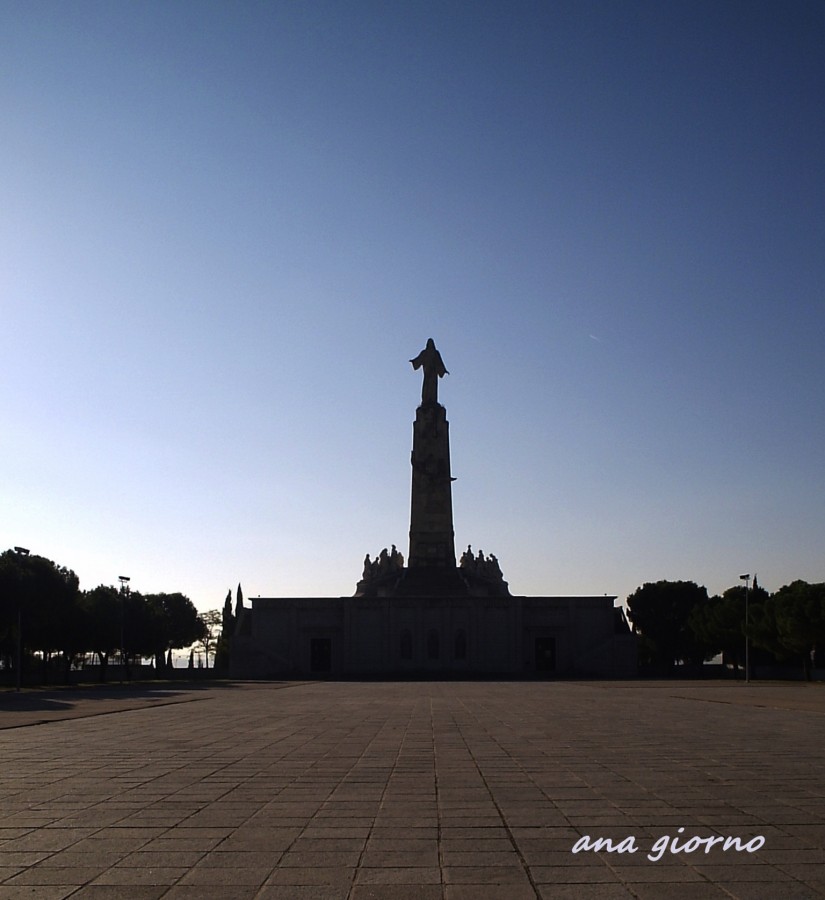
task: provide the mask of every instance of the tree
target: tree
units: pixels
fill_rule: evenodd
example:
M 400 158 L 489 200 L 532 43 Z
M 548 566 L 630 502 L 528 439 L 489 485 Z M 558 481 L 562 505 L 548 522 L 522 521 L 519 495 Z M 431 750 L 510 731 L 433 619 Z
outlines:
M 6 668 L 11 668 L 16 646 L 18 614 L 17 616 L 18 605 L 22 600 L 20 586 L 22 575 L 19 564 L 13 551 L 6 551 L 0 555 L 0 652 L 4 659 Z
M 693 609 L 708 602 L 707 590 L 693 582 L 664 580 L 654 583 L 645 583 L 627 598 L 628 616 L 633 625 L 633 631 L 643 637 L 641 648 L 644 661 L 660 665 L 671 666 L 677 661 L 702 663 L 703 659 L 703 649 L 688 626 L 688 620 Z
M 825 583 L 810 584 L 801 580 L 797 580 L 782 587 L 773 596 L 771 613 L 775 626 L 777 643 L 793 657 L 800 657 L 806 677 L 810 679 L 816 645 L 825 645 Z
M 25 554 L 9 550 L 0 555 L 0 633 L 4 639 L 4 649 L 8 651 L 9 637 L 16 642 L 18 626 L 22 626 L 21 637 L 23 650 L 41 651 L 46 671 L 50 655 L 56 651 L 63 654 L 64 676 L 67 680 L 72 659 L 79 649 L 80 639 L 78 606 L 79 582 L 74 572 L 41 556 Z
M 124 605 L 124 626 L 123 645 L 126 665 L 131 660 L 154 656 L 158 647 L 163 645 L 164 627 L 163 611 L 153 601 L 153 595 L 144 595 L 134 590 L 126 590 L 121 593 Z
M 229 588 L 224 604 L 222 615 L 222 622 L 221 633 L 216 646 L 214 665 L 216 669 L 228 670 L 229 666 L 229 660 L 230 644 L 231 638 L 234 633 L 236 620 L 232 608 L 232 592 Z
M 110 654 L 120 648 L 122 627 L 124 623 L 124 597 L 112 586 L 101 585 L 91 590 L 83 592 L 80 602 L 83 630 L 82 649 L 96 653 L 100 661 L 100 681 L 105 682 Z
M 222 620 L 222 612 L 216 609 L 202 613 L 199 617 L 203 624 L 203 635 L 199 642 L 203 648 L 206 668 L 209 667 L 209 653 L 214 651 L 220 639 Z
M 146 600 L 153 616 L 154 647 L 153 651 L 159 671 L 168 666 L 168 656 L 171 650 L 188 647 L 203 637 L 204 626 L 192 601 L 181 593 L 147 595 Z
M 688 617 L 688 625 L 696 640 L 703 649 L 706 659 L 722 652 L 724 661 L 732 663 L 735 670 L 744 665 L 746 593 L 744 585 L 736 585 L 727 589 L 722 596 L 713 596 L 708 602 L 696 605 Z M 768 598 L 768 592 L 756 585 L 748 591 L 747 601 L 750 618 L 758 614 L 757 610 Z

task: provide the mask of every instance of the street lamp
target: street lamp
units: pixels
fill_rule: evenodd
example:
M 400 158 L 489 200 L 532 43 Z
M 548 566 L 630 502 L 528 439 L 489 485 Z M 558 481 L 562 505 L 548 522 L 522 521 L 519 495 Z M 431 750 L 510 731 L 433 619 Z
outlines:
M 750 678 L 749 659 L 749 591 L 751 574 L 747 573 L 738 577 L 745 582 L 745 682 L 749 683 Z
M 16 679 L 15 686 L 17 692 L 21 691 L 22 679 L 22 599 L 18 592 L 17 615 L 17 630 L 16 653 L 15 675 Z M 29 555 L 29 550 L 19 546 L 15 546 L 14 550 L 20 558 Z
M 122 683 L 125 667 L 125 651 L 124 632 L 125 610 L 125 597 L 129 591 L 130 576 L 121 576 L 117 576 L 121 584 L 121 611 L 120 634 L 121 677 Z

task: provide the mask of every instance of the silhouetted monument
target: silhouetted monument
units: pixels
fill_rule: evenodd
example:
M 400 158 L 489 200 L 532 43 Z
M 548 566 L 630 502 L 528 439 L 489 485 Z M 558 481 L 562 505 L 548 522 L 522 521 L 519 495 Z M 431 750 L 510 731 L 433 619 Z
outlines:
M 495 556 L 488 560 L 482 555 L 469 561 L 464 554 L 460 567 L 456 566 L 451 486 L 453 481 L 450 464 L 449 429 L 445 408 L 437 400 L 438 379 L 449 373 L 431 337 L 424 350 L 411 362 L 414 369 L 423 369 L 422 401 L 416 410 L 411 458 L 411 497 L 408 564 L 405 570 L 402 558 L 393 545 L 391 554 L 383 549 L 373 564 L 367 554 L 362 578 L 356 589 L 356 596 L 446 596 L 507 594 L 508 590 Z
M 496 556 L 468 546 L 456 565 L 448 421 L 445 408 L 438 401 L 438 383 L 448 372 L 432 338 L 411 362 L 414 370 L 423 369 L 422 394 L 413 425 L 409 551 L 407 563 L 394 544 L 381 550 L 373 560 L 368 552 L 353 597 L 323 598 L 257 598 L 239 616 L 231 649 L 230 671 L 234 677 L 258 677 L 348 674 L 458 673 L 631 675 L 636 668 L 636 645 L 614 596 L 558 597 L 512 596 Z
M 410 361 L 414 369 L 423 368 L 422 401 L 422 406 L 437 403 L 437 397 L 438 379 L 449 373 L 445 366 L 432 338 L 429 338 L 425 347 L 418 356 Z
M 409 569 L 455 569 L 454 531 L 453 527 L 449 438 L 449 428 L 445 408 L 437 402 L 437 379 L 448 373 L 432 339 L 428 339 L 426 347 L 412 363 L 414 368 L 423 368 L 422 404 L 417 408 L 413 432 L 413 446 L 411 458 L 412 474 L 409 561 Z

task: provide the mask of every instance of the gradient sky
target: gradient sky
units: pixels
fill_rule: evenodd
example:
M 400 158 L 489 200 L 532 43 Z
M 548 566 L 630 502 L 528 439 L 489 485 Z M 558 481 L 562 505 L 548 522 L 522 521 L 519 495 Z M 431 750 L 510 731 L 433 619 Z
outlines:
M 6 2 L 0 5 L 0 346 L 0 547 L 20 545 L 76 570 L 84 589 L 128 575 L 137 591 L 184 591 L 201 610 L 218 607 L 240 581 L 246 597 L 351 595 L 365 555 L 394 543 L 408 552 L 411 429 L 422 380 L 408 363 L 433 336 L 450 372 L 439 387 L 450 421 L 456 546 L 496 553 L 514 594 L 628 594 L 645 581 L 688 578 L 719 593 L 750 571 L 771 591 L 796 578 L 825 581 L 825 5 L 819 0 L 724 0 L 512 2 Z

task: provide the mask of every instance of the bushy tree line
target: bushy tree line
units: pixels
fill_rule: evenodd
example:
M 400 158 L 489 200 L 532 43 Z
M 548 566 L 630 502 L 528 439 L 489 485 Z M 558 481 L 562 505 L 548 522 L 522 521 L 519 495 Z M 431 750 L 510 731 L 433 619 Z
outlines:
M 85 654 L 92 653 L 100 657 L 101 679 L 105 680 L 108 661 L 122 652 L 124 664 L 151 656 L 159 673 L 171 665 L 171 650 L 187 647 L 200 640 L 207 651 L 216 638 L 214 622 L 205 620 L 210 614 L 199 615 L 193 603 L 181 593 L 146 594 L 104 585 L 81 592 L 76 573 L 45 558 L 9 550 L 0 555 L 0 657 L 6 670 L 15 668 L 18 651 L 18 635 L 22 637 L 22 657 L 32 666 L 31 657 L 36 656 L 46 672 L 55 658 L 59 658 L 67 681 L 72 664 Z
M 725 662 L 737 670 L 745 664 L 746 587 L 742 585 L 731 586 L 720 596 L 709 597 L 706 589 L 693 582 L 679 581 L 660 581 L 643 585 L 627 598 L 628 617 L 640 639 L 641 663 L 657 666 L 671 666 L 677 663 L 699 664 L 721 653 Z M 751 664 L 792 663 L 801 665 L 809 678 L 817 650 L 825 651 L 825 583 L 812 584 L 799 580 L 784 586 L 772 594 L 760 587 L 755 583 L 747 592 L 747 634 L 751 649 Z

